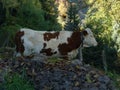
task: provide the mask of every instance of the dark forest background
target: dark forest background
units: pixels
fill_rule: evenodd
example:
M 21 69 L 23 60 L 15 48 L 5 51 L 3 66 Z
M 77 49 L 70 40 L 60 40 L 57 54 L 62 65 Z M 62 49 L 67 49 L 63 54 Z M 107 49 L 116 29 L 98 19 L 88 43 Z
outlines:
M 20 28 L 24 28 L 24 27 L 33 29 L 38 30 L 53 31 L 68 30 L 72 31 L 76 30 L 79 25 L 79 28 L 83 29 L 88 27 L 91 28 L 98 42 L 98 46 L 96 47 L 84 48 L 83 51 L 83 55 L 84 63 L 90 64 L 98 68 L 106 71 L 107 72 L 111 71 L 112 72 L 111 76 L 112 76 L 114 72 L 118 74 L 120 73 L 119 67 L 120 69 L 120 1 L 118 0 L 0 0 L 0 48 L 7 47 L 13 47 L 14 49 L 14 38 L 15 34 Z

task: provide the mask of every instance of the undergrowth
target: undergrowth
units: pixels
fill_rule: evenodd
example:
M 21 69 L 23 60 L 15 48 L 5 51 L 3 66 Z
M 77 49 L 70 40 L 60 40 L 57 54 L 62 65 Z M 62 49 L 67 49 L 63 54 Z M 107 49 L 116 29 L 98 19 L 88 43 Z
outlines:
M 28 80 L 23 76 L 16 73 L 14 74 L 10 75 L 12 74 L 7 74 L 5 77 L 5 82 L 2 84 L 0 84 L 0 88 L 2 88 L 0 90 L 5 90 L 3 89 L 8 90 L 34 90 L 34 88 L 31 82 L 30 84 L 30 81 L 26 81 Z
M 113 81 L 113 83 L 117 88 L 117 90 L 120 90 L 120 75 L 115 72 L 109 71 L 106 73 Z

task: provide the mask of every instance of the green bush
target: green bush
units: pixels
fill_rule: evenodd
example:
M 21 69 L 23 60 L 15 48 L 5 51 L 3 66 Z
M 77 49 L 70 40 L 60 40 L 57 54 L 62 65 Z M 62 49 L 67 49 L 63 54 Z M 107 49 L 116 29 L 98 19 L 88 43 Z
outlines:
M 0 40 L 1 38 L 0 43 L 0 47 L 10 46 L 14 46 L 14 39 L 15 33 L 22 27 L 16 24 L 14 25 L 3 25 L 0 29 Z
M 120 90 L 120 75 L 114 71 L 113 72 L 109 71 L 106 73 L 113 81 L 113 83 L 117 88 L 117 90 Z
M 32 84 L 28 81 L 25 79 L 26 78 L 22 76 L 16 73 L 12 75 L 10 74 L 6 75 L 5 78 L 5 82 L 4 83 L 0 85 L 0 87 L 6 90 L 34 90 L 34 88 Z

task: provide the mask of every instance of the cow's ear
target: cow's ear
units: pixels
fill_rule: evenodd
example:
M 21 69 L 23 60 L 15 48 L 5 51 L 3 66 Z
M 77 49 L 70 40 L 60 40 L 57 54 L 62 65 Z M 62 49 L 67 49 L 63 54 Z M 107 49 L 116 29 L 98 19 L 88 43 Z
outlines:
M 83 34 L 84 36 L 88 35 L 88 32 L 85 30 L 83 30 Z

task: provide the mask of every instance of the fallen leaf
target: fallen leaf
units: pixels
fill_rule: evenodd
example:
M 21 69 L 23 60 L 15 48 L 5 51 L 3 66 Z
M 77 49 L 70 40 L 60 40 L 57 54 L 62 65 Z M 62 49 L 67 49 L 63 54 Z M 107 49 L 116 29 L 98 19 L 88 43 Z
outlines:
M 76 80 L 75 85 L 76 87 L 80 85 L 81 84 L 77 81 Z

